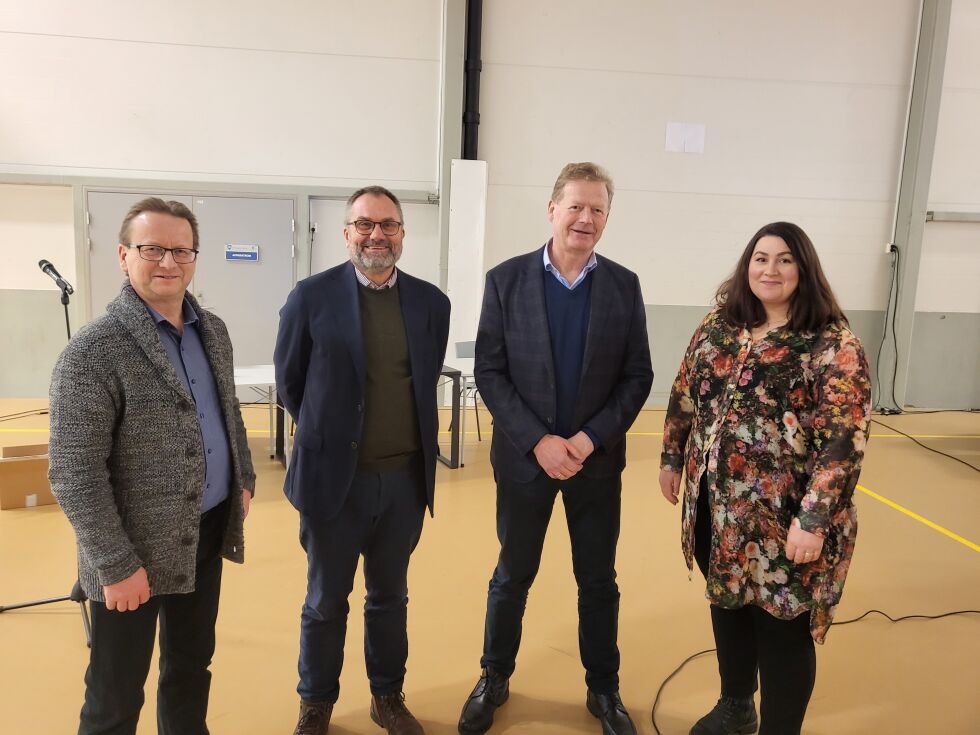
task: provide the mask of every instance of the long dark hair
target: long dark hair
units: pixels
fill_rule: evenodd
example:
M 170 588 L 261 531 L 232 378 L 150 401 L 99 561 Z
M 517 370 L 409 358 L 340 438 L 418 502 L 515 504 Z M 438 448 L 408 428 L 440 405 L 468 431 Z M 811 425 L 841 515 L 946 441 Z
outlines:
M 748 269 L 756 244 L 765 236 L 780 237 L 787 244 L 798 267 L 799 283 L 790 299 L 788 328 L 797 331 L 819 331 L 832 324 L 848 324 L 823 271 L 812 241 L 799 226 L 788 222 L 775 222 L 763 226 L 751 239 L 742 254 L 732 275 L 718 287 L 715 298 L 723 316 L 731 325 L 753 328 L 766 322 L 767 316 L 763 305 L 751 290 L 748 280 Z

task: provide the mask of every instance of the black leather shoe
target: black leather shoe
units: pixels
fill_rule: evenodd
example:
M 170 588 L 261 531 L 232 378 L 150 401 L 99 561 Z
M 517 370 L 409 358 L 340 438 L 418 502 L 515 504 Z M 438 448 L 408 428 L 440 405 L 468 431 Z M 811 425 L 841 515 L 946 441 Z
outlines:
M 587 707 L 589 712 L 601 721 L 603 735 L 636 735 L 636 728 L 623 704 L 618 692 L 611 694 L 597 694 L 589 690 L 587 696 Z
M 754 700 L 752 697 L 746 698 L 722 697 L 711 711 L 699 720 L 690 731 L 690 735 L 749 735 L 756 732 L 758 723 Z
M 332 703 L 314 703 L 301 700 L 300 710 L 297 724 L 293 735 L 325 735 L 328 731 L 333 705 Z
M 509 678 L 501 675 L 489 668 L 485 668 L 482 672 L 480 679 L 472 691 L 462 710 L 458 725 L 458 732 L 467 735 L 481 735 L 492 727 L 495 710 L 507 701 L 509 694 Z

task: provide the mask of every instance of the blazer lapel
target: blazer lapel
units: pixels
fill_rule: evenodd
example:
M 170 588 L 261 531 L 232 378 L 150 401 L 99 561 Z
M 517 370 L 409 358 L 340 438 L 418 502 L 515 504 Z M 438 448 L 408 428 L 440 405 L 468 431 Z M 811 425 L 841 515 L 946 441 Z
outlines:
M 365 363 L 362 328 L 358 290 L 359 286 L 352 263 L 348 262 L 338 274 L 340 283 L 336 290 L 331 289 L 328 293 L 333 297 L 331 306 L 341 332 L 350 352 L 359 384 L 359 391 L 363 392 L 364 386 Z
M 551 384 L 555 384 L 554 358 L 553 354 L 545 293 L 544 278 L 552 278 L 552 275 L 544 271 L 542 253 L 539 249 L 530 254 L 528 266 L 522 273 L 521 293 L 523 297 L 512 302 L 524 312 L 515 316 L 525 323 L 527 331 L 540 340 L 540 348 L 544 361 L 548 378 Z
M 603 267 L 601 259 L 597 256 L 598 265 L 589 276 L 592 280 L 591 286 L 590 313 L 582 369 L 582 382 L 586 379 L 591 363 L 597 356 L 605 329 L 605 323 L 610 311 L 610 299 L 613 286 L 608 268 Z
M 427 363 L 428 356 L 432 353 L 430 342 L 428 338 L 429 326 L 428 313 L 414 283 L 400 271 L 397 285 L 408 346 L 414 389 L 416 393 L 425 386 L 425 382 L 422 378 L 430 373 Z M 416 404 L 421 406 L 420 397 L 416 394 Z

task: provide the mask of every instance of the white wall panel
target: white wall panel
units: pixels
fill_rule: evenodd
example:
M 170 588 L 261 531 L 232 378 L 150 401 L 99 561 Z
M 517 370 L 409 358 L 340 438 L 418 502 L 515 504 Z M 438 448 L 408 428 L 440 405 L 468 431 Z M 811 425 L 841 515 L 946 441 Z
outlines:
M 0 185 L 0 289 L 46 290 L 59 291 L 54 282 L 38 269 L 38 260 L 45 259 L 51 261 L 66 280 L 77 288 L 75 259 L 73 197 L 71 187 Z M 57 295 L 52 295 L 52 299 L 57 303 Z
M 569 160 L 596 160 L 612 172 L 617 191 L 600 251 L 639 272 L 647 304 L 706 305 L 752 234 L 764 223 L 781 219 L 797 222 L 811 235 L 839 298 L 847 309 L 883 310 L 891 267 L 883 245 L 890 239 L 918 17 L 917 0 L 879 0 L 857 4 L 840 0 L 815 6 L 769 2 L 698 1 L 681 5 L 634 0 L 597 5 L 580 0 L 521 3 L 503 0 L 485 5 L 484 66 L 481 94 L 481 156 L 490 162 L 486 266 L 542 243 L 550 234 L 544 208 L 558 170 Z M 667 153 L 664 149 L 667 122 L 703 123 L 706 127 L 704 154 Z
M 684 3 L 619 0 L 600 4 L 591 0 L 494 0 L 484 3 L 484 63 L 563 68 L 571 73 L 578 69 L 627 71 L 648 74 L 852 84 L 907 85 L 911 72 L 911 55 L 918 24 L 919 0 L 828 0 L 818 3 L 782 2 L 775 0 L 690 0 Z
M 940 109 L 934 161 L 929 192 L 929 209 L 980 212 L 980 104 L 980 72 L 977 73 L 976 89 L 960 89 L 944 87 Z M 977 27 L 977 42 L 980 46 L 980 23 Z M 980 70 L 980 53 L 978 53 L 976 69 Z
M 379 181 L 400 188 L 433 189 L 437 172 L 439 76 L 438 62 L 439 2 L 340 4 L 288 3 L 294 36 L 290 39 L 279 6 L 225 2 L 210 4 L 179 4 L 172 14 L 168 5 L 155 10 L 115 2 L 117 13 L 95 12 L 102 26 L 78 13 L 53 12 L 65 3 L 47 3 L 50 14 L 19 7 L 0 17 L 0 171 L 242 182 L 345 185 Z M 376 55 L 373 47 L 387 35 L 400 39 Z M 261 30 L 266 22 L 276 31 L 263 42 Z M 209 19 L 198 25 L 198 13 Z
M 908 91 L 902 88 L 860 87 L 641 76 L 620 72 L 578 71 L 571 75 L 563 69 L 490 67 L 485 72 L 481 93 L 485 106 L 481 131 L 481 153 L 492 162 L 491 183 L 549 184 L 568 160 L 596 159 L 610 169 L 618 189 L 665 192 L 681 191 L 717 194 L 881 201 L 894 199 Z M 670 121 L 706 123 L 706 142 L 704 155 L 665 152 L 665 125 Z M 581 103 L 574 102 L 578 85 L 590 90 Z
M 915 310 L 919 312 L 954 312 L 980 314 L 980 223 L 956 222 L 926 222 L 924 229 L 922 256 L 920 267 Z
M 929 195 L 929 208 L 936 211 L 980 212 L 980 66 L 980 4 L 974 0 L 953 0 L 950 30 Z M 916 311 L 980 313 L 980 223 L 927 222 L 924 228 L 922 252 L 916 296 Z
M 97 3 L 82 4 L 55 0 L 33 0 L 29 4 L 7 0 L 0 5 L 0 31 L 35 34 L 89 37 L 95 39 L 122 39 L 139 42 L 293 51 L 297 52 L 437 60 L 439 55 L 441 2 L 437 0 L 373 0 L 361 4 L 344 0 L 279 0 L 273 4 L 262 0 L 170 0 L 166 3 L 133 2 L 129 0 L 101 0 Z

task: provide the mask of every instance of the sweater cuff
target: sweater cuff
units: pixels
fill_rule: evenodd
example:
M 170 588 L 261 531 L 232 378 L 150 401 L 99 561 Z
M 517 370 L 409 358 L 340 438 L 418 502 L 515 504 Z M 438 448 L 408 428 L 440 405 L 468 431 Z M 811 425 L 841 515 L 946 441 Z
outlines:
M 134 554 L 130 554 L 119 561 L 106 565 L 100 567 L 96 570 L 99 582 L 103 586 L 114 584 L 126 579 L 136 572 L 143 565 L 139 558 Z

